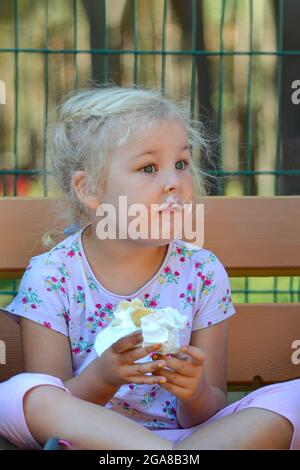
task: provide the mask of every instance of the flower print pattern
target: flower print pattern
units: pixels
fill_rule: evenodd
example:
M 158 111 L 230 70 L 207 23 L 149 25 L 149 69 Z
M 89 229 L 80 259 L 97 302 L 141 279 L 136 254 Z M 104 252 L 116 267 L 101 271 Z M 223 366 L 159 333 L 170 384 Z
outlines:
M 66 247 L 66 256 L 72 258 L 74 257 L 77 252 L 80 257 L 81 255 L 79 244 L 79 241 L 76 240 L 72 242 L 71 245 Z
M 208 257 L 208 258 L 201 262 L 202 261 L 198 261 L 194 263 L 195 268 L 197 272 L 197 276 L 200 277 L 203 275 L 203 271 L 206 265 L 211 263 L 215 263 L 216 259 L 216 256 L 211 253 L 210 253 Z
M 185 309 L 188 307 L 193 305 L 193 302 L 195 302 L 195 290 L 192 283 L 189 283 L 186 288 L 186 292 L 182 292 L 179 296 L 182 301 L 183 309 Z
M 188 259 L 191 259 L 194 254 L 200 251 L 198 250 L 200 249 L 192 249 L 188 248 L 183 245 L 180 244 L 180 246 L 176 246 L 175 249 L 176 250 L 173 250 L 170 256 L 174 256 L 179 257 L 180 262 L 185 262 L 187 258 Z
M 139 415 L 139 412 L 135 409 L 126 401 L 121 400 L 113 397 L 109 404 L 112 404 L 115 408 L 115 406 L 122 409 L 117 411 L 121 412 L 119 411 L 123 412 L 124 415 L 128 414 L 132 416 Z
M 214 273 L 209 271 L 207 275 L 201 275 L 202 284 L 199 293 L 199 299 L 203 298 L 202 297 L 202 296 L 206 296 L 215 289 L 216 285 L 213 282 L 214 277 Z
M 63 319 L 67 322 L 66 323 L 68 327 L 71 320 L 70 311 L 71 310 L 64 307 L 63 307 L 61 311 L 57 315 L 57 317 L 65 318 Z
M 86 273 L 86 277 L 88 282 L 88 285 L 91 290 L 97 290 L 95 291 L 99 292 L 99 287 L 93 278 L 93 277 L 88 275 L 88 273 Z
M 195 263 L 195 268 L 199 269 L 200 277 L 202 282 L 199 291 L 199 300 L 203 300 L 201 307 L 197 309 L 194 316 L 193 325 L 198 327 L 196 328 L 204 328 L 220 322 L 225 314 L 229 317 L 235 313 L 234 307 L 232 304 L 230 284 L 227 272 L 224 267 L 219 261 L 214 254 L 210 253 L 206 264 L 215 263 L 214 270 L 215 271 L 203 270 L 203 264 L 201 267 L 198 263 Z
M 71 277 L 71 276 L 67 270 L 66 267 L 65 263 L 64 263 L 58 267 L 58 271 L 60 272 L 61 276 L 65 277 L 64 278 L 69 280 Z
M 130 405 L 126 402 L 119 401 L 118 400 L 117 405 L 122 407 L 122 409 L 128 412 L 130 409 Z
M 199 300 L 203 297 L 201 296 L 206 296 L 215 289 L 215 285 L 213 284 L 214 272 L 212 271 L 208 271 L 208 272 L 204 274 L 206 265 L 211 263 L 215 263 L 216 261 L 216 257 L 214 254 L 210 253 L 208 257 L 203 261 L 198 261 L 194 263 L 194 266 L 196 270 L 196 274 L 201 280 L 202 281 L 201 286 L 199 293 Z
M 64 242 L 62 242 L 56 245 L 56 246 L 52 248 L 52 253 L 53 253 L 60 250 L 66 250 L 67 246 Z
M 194 263 L 194 265 L 197 271 L 197 276 L 200 277 L 201 277 L 203 269 L 204 269 L 206 262 L 204 261 L 202 262 L 198 261 Z
M 139 385 L 131 383 L 131 384 L 128 385 L 129 389 L 132 391 L 137 391 L 139 389 Z
M 226 314 L 230 305 L 231 305 L 232 299 L 230 293 L 230 289 L 226 289 L 226 292 L 222 298 L 218 303 L 219 307 L 223 312 L 223 314 Z
M 150 420 L 146 422 L 145 422 L 144 426 L 151 429 L 155 429 L 155 428 L 159 429 L 166 428 L 167 424 L 155 418 Z
M 78 285 L 75 293 L 74 293 L 72 297 L 73 301 L 77 304 L 80 304 L 80 306 L 85 307 L 85 294 L 83 291 L 83 287 L 79 285 Z
M 159 308 L 159 302 L 160 294 L 158 294 L 150 298 L 150 294 L 149 293 L 145 293 L 147 294 L 144 294 L 144 298 L 143 302 L 145 307 L 148 308 Z
M 143 399 L 137 402 L 142 405 L 146 408 L 148 408 L 152 405 L 153 401 L 157 398 L 158 394 L 158 393 L 161 388 L 160 386 L 155 385 L 151 388 L 150 392 L 144 394 Z
M 158 282 L 162 285 L 167 284 L 174 284 L 172 283 L 178 284 L 178 279 L 180 275 L 179 271 L 178 270 L 172 271 L 169 265 L 168 265 L 164 268 L 163 273 L 160 274 L 158 278 Z
M 92 343 L 89 344 L 83 337 L 80 337 L 79 340 L 80 341 L 76 343 L 72 343 L 73 349 L 72 347 L 72 352 L 76 355 L 81 353 L 82 352 L 89 353 L 92 351 L 94 344 Z
M 97 329 L 107 327 L 111 321 L 113 316 L 113 304 L 111 303 L 106 303 L 104 307 L 103 308 L 101 304 L 97 304 L 96 303 L 94 312 L 88 316 L 86 324 L 85 324 L 87 329 L 90 330 L 92 334 L 96 333 Z
M 176 406 L 173 404 L 168 400 L 166 400 L 162 405 L 162 411 L 166 414 L 168 415 L 171 420 L 175 420 L 176 418 Z
M 22 297 L 21 301 L 24 307 L 24 310 L 27 311 L 30 309 L 37 309 L 43 301 L 39 296 L 37 292 L 37 291 L 30 287 L 27 290 L 22 292 Z
M 64 294 L 66 295 L 66 286 L 65 288 L 66 279 L 70 279 L 71 275 L 67 272 L 65 264 L 63 264 L 57 268 L 60 274 L 60 276 L 46 276 L 45 281 L 46 286 L 46 290 L 49 292 L 57 291 L 58 290 Z

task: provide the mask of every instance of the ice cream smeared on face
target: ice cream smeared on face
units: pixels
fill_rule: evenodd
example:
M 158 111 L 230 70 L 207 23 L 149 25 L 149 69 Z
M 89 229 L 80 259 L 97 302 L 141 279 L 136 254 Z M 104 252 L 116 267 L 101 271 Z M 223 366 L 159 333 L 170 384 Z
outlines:
M 160 212 L 171 209 L 171 208 L 174 210 L 181 210 L 183 207 L 183 201 L 177 197 L 172 195 L 168 195 L 165 201 L 158 207 L 158 211 Z
M 143 346 L 159 343 L 161 344 L 160 353 L 165 354 L 174 354 L 178 352 L 180 348 L 179 339 L 179 333 L 184 327 L 186 323 L 186 317 L 173 308 L 169 307 L 156 309 L 146 308 L 141 300 L 136 298 L 131 301 L 121 301 L 114 313 L 114 318 L 108 327 L 100 331 L 95 342 L 95 350 L 99 356 L 116 341 L 122 337 L 134 332 L 138 330 L 142 330 L 143 338 Z
M 161 204 L 155 210 L 155 212 L 160 213 L 160 214 L 166 212 L 176 212 L 180 213 L 184 212 L 187 214 L 191 214 L 192 210 L 193 202 L 188 197 L 186 200 L 182 200 L 182 199 L 175 195 L 168 195 L 165 201 Z

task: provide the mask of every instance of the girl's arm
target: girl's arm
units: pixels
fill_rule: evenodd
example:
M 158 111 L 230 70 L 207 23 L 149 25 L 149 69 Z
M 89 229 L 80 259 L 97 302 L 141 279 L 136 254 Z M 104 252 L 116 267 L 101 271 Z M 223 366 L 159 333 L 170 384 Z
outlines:
M 96 381 L 96 375 L 93 362 L 80 374 L 76 377 L 73 377 L 72 361 L 71 356 L 69 339 L 64 335 L 43 326 L 35 322 L 22 317 L 20 322 L 24 361 L 25 372 L 42 373 L 51 375 L 60 378 L 73 395 L 84 400 L 100 404 L 107 403 L 119 387 L 107 386 L 98 376 Z
M 177 418 L 181 426 L 185 428 L 194 426 L 205 421 L 222 409 L 227 405 L 227 352 L 228 330 L 228 321 L 226 320 L 207 328 L 197 330 L 192 333 L 190 344 L 202 350 L 206 354 L 206 359 L 203 365 L 204 375 L 203 389 L 200 395 L 192 401 L 185 402 L 178 400 L 177 413 Z
M 163 377 L 157 376 L 148 376 L 144 374 L 166 366 L 166 362 L 161 360 L 135 364 L 135 361 L 157 350 L 161 346 L 156 344 L 145 348 L 135 347 L 141 342 L 142 338 L 140 334 L 130 335 L 121 339 L 99 357 L 93 361 L 77 376 L 73 377 L 72 361 L 69 341 L 68 337 L 28 319 L 22 317 L 20 322 L 25 368 L 25 372 L 42 373 L 52 375 L 61 379 L 66 387 L 74 396 L 87 401 L 101 405 L 105 405 L 112 397 L 123 383 L 145 383 L 152 384 L 167 380 Z
M 20 324 L 23 353 L 25 372 L 42 373 L 52 375 L 57 377 L 64 381 L 72 378 L 73 374 L 70 347 L 68 337 L 29 319 L 21 317 Z

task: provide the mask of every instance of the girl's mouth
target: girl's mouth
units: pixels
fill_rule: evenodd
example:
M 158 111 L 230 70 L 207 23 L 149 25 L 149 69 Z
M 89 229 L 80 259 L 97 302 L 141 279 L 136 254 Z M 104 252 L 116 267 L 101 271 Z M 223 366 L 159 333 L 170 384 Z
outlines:
M 159 206 L 158 209 L 159 212 L 167 211 L 171 211 L 173 212 L 177 210 L 182 210 L 183 206 L 183 204 L 179 198 L 175 196 L 167 196 L 166 201 Z
M 159 206 L 158 211 L 161 212 L 169 211 L 172 212 L 183 209 L 182 208 L 182 205 L 179 203 L 176 202 L 172 203 L 164 203 Z

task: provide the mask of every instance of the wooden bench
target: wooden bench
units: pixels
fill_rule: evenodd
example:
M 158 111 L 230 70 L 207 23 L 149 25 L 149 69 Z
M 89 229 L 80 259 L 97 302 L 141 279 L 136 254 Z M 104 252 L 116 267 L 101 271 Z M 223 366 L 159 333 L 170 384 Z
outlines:
M 257 276 L 300 276 L 300 196 L 250 197 L 241 198 L 221 197 L 205 197 L 205 230 L 204 247 L 213 251 L 225 266 L 230 277 Z M 237 315 L 230 318 L 228 354 L 228 388 L 230 392 L 243 391 L 250 391 L 264 385 L 294 379 L 300 377 L 300 365 L 292 361 L 293 343 L 300 338 L 300 303 L 285 303 L 235 304 Z M 45 251 L 41 244 L 41 237 L 44 232 L 57 227 L 54 221 L 58 203 L 56 199 L 36 198 L 1 198 L 0 203 L 1 224 L 0 229 L 0 279 L 14 279 L 21 276 L 30 257 Z M 0 318 L 0 382 L 23 370 L 22 351 L 18 326 L 2 311 Z M 1 355 L 5 357 L 5 364 L 1 364 Z

